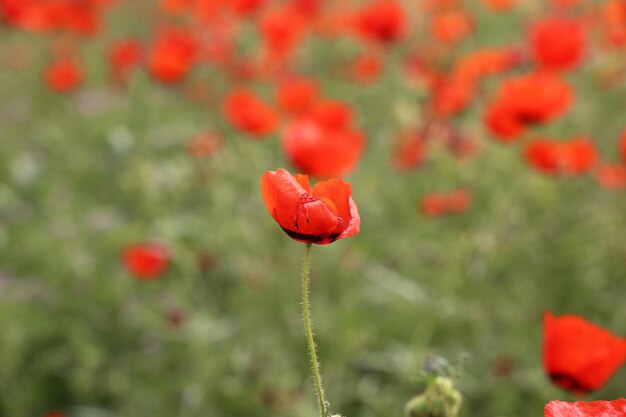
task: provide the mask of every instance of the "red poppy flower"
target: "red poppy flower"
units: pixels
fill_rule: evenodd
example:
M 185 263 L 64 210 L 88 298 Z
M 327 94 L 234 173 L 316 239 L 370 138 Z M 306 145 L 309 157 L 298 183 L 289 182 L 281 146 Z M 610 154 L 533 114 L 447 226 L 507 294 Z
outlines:
M 299 13 L 290 7 L 281 7 L 283 8 L 273 9 L 263 15 L 259 22 L 259 31 L 263 40 L 270 59 L 281 59 L 286 57 L 290 54 L 300 41 L 302 36 L 305 23 Z
M 325 100 L 317 103 L 312 112 L 311 117 L 316 120 L 319 124 L 328 129 L 340 130 L 349 127 L 352 122 L 354 117 L 352 108 L 347 104 L 339 101 L 331 100 Z
M 293 176 L 283 168 L 276 171 L 268 171 L 261 178 L 261 192 L 268 211 L 283 230 L 293 239 L 304 243 L 328 244 L 340 239 L 352 236 L 359 232 L 360 224 L 360 219 L 357 207 L 351 196 L 352 186 L 340 179 L 332 179 L 318 183 L 311 189 L 308 176 L 298 174 Z
M 501 141 L 512 141 L 522 134 L 528 125 L 549 123 L 567 111 L 574 99 L 574 94 L 570 86 L 556 76 L 549 74 L 532 73 L 507 80 L 500 85 L 496 98 L 487 109 L 485 121 L 491 132 Z
M 495 12 L 505 12 L 511 10 L 515 5 L 515 0 L 482 0 L 482 3 L 486 6 L 491 10 Z
M 427 153 L 427 146 L 422 138 L 415 134 L 406 133 L 403 134 L 400 142 L 394 152 L 392 161 L 395 169 L 402 172 L 409 171 L 423 164 L 426 159 Z
M 318 95 L 318 86 L 316 81 L 310 78 L 301 77 L 299 78 L 294 77 L 280 82 L 275 97 L 276 103 L 281 110 L 291 115 L 300 115 L 310 110 L 313 106 Z
M 430 32 L 433 37 L 443 43 L 454 44 L 466 38 L 473 31 L 473 20 L 468 13 L 460 9 L 453 9 L 436 13 L 431 19 Z
M 437 193 L 429 193 L 420 199 L 419 204 L 419 208 L 421 212 L 424 216 L 431 217 L 437 217 L 445 214 L 446 210 L 446 201 L 445 197 L 441 194 Z
M 110 45 L 108 53 L 109 68 L 112 78 L 117 81 L 124 83 L 130 75 L 131 71 L 140 64 L 142 57 L 142 48 L 140 43 L 134 39 L 122 39 L 124 40 L 119 40 Z
M 487 76 L 499 74 L 519 64 L 521 60 L 521 56 L 520 52 L 513 48 L 501 48 L 499 49 L 493 48 L 491 49 L 482 49 L 474 51 L 460 58 L 455 64 L 452 72 L 456 78 L 460 78 L 469 81 L 480 81 Z
M 278 120 L 276 113 L 252 92 L 245 89 L 235 89 L 225 98 L 223 110 L 226 117 L 233 126 L 239 130 L 252 136 L 259 139 L 274 132 L 277 128 Z
M 583 174 L 591 170 L 597 161 L 597 151 L 592 141 L 583 137 L 560 142 L 544 139 L 536 139 L 529 142 L 526 147 L 525 156 L 528 163 L 533 167 L 542 172 L 549 174 L 563 174 L 578 175 Z
M 626 339 L 615 336 L 608 331 L 587 321 L 581 317 L 573 315 L 565 315 L 556 317 L 550 313 L 545 313 L 543 323 L 543 362 L 545 371 L 555 385 L 579 395 L 586 394 L 599 389 L 607 382 L 616 370 L 626 362 Z
M 55 92 L 62 93 L 66 93 L 71 92 L 80 87 L 83 81 L 83 72 L 77 61 L 70 59 L 60 59 L 51 64 L 45 71 L 44 76 L 44 80 L 49 89 Z
M 543 69 L 561 71 L 574 69 L 579 64 L 586 46 L 586 32 L 582 21 L 560 17 L 547 17 L 535 23 L 530 31 L 529 40 L 532 54 L 538 66 Z
M 471 195 L 465 190 L 459 189 L 450 192 L 430 193 L 421 198 L 419 203 L 419 207 L 422 214 L 429 217 L 437 217 L 446 214 L 459 214 L 465 212 L 469 207 L 471 203 Z
M 169 252 L 164 246 L 153 243 L 147 243 L 128 246 L 122 252 L 122 262 L 127 271 L 133 276 L 140 280 L 149 280 L 156 279 L 164 273 L 170 262 L 170 257 Z
M 202 159 L 210 156 L 217 152 L 222 146 L 222 137 L 212 132 L 205 132 L 195 137 L 187 143 L 187 150 L 190 156 L 191 156 L 195 159 Z
M 365 145 L 364 135 L 360 131 L 349 128 L 335 129 L 326 127 L 311 117 L 304 117 L 290 123 L 286 127 L 282 138 L 283 148 L 290 162 L 300 170 L 313 176 L 326 178 L 330 177 L 343 176 L 353 170 L 361 156 Z
M 545 406 L 544 413 L 544 417 L 626 417 L 626 399 L 619 399 L 611 401 L 574 402 L 552 401 Z
M 391 43 L 397 41 L 404 35 L 406 28 L 406 21 L 405 12 L 401 4 L 394 0 L 377 0 L 370 3 L 360 10 L 356 17 L 356 29 L 361 36 L 366 39 L 382 43 Z
M 363 54 L 356 58 L 352 65 L 352 77 L 358 82 L 364 84 L 370 83 L 376 81 L 380 74 L 382 65 L 379 56 L 372 54 Z
M 471 103 L 475 96 L 475 85 L 474 81 L 469 81 L 460 77 L 451 77 L 449 78 L 442 78 L 440 82 L 436 83 L 432 98 L 432 108 L 438 114 L 444 116 L 452 116 L 459 113 L 467 108 Z
M 622 165 L 602 165 L 596 172 L 596 180 L 598 184 L 605 188 L 615 190 L 620 190 L 626 188 L 626 166 Z
M 189 72 L 194 64 L 197 57 L 199 45 L 193 37 L 184 31 L 175 29 L 163 29 L 157 36 L 147 56 L 147 63 L 148 71 L 154 79 L 162 83 L 169 84 L 178 82 L 184 78 Z
M 600 20 L 599 25 L 603 31 L 604 39 L 609 46 L 616 47 L 621 47 L 626 45 L 626 3 L 622 0 L 606 0 L 600 6 Z

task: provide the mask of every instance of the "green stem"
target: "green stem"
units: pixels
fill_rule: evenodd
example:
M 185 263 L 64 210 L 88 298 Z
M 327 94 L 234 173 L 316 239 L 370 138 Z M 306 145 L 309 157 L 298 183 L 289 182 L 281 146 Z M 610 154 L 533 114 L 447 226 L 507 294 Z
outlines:
M 316 393 L 318 399 L 320 416 L 323 417 L 328 417 L 328 409 L 324 394 L 320 372 L 320 366 L 317 358 L 316 347 L 313 337 L 313 332 L 310 309 L 309 298 L 309 283 L 310 261 L 311 244 L 307 243 L 304 257 L 302 273 L 302 301 L 303 317 L 307 339 L 309 353 L 311 362 Z

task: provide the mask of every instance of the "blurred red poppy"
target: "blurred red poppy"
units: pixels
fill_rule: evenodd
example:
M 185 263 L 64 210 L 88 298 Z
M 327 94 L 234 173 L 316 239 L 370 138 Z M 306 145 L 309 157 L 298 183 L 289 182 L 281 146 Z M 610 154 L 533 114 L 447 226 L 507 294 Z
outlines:
M 495 12 L 504 12 L 509 11 L 516 5 L 516 0 L 482 0 L 482 3 L 486 6 L 491 10 Z
M 528 125 L 549 123 L 567 111 L 574 100 L 574 93 L 571 87 L 555 75 L 539 73 L 531 73 L 506 80 L 501 84 L 495 99 L 487 108 L 485 119 L 488 128 L 500 141 L 507 142 L 514 140 L 522 134 Z
M 181 81 L 189 72 L 194 64 L 197 57 L 199 46 L 196 40 L 188 33 L 180 29 L 165 28 L 160 30 L 155 39 L 153 44 L 147 54 L 147 68 L 151 76 L 156 80 L 162 83 L 169 84 L 175 83 Z
M 112 79 L 117 82 L 125 83 L 130 75 L 132 70 L 138 66 L 141 62 L 142 56 L 142 48 L 140 42 L 134 39 L 122 39 L 112 43 L 109 47 L 108 55 L 109 69 Z
M 544 413 L 544 417 L 626 417 L 626 399 L 619 399 L 611 401 L 574 402 L 552 401 L 545 406 Z
M 256 139 L 260 139 L 272 133 L 276 130 L 278 123 L 278 118 L 275 112 L 252 92 L 242 88 L 233 90 L 229 93 L 224 102 L 223 109 L 224 114 L 228 120 L 234 127 L 242 132 L 247 134 Z
M 573 315 L 565 315 L 557 317 L 550 313 L 545 313 L 543 321 L 543 359 L 544 369 L 555 385 L 579 395 L 583 395 L 599 389 L 607 382 L 617 369 L 626 362 L 626 339 L 618 337 L 606 330 L 587 321 L 581 317 Z
M 382 65 L 379 56 L 374 54 L 362 54 L 357 57 L 352 64 L 352 69 L 351 74 L 354 80 L 363 84 L 367 84 L 376 81 L 380 74 Z
M 605 188 L 613 190 L 619 190 L 626 189 L 626 166 L 622 165 L 603 165 L 596 171 L 596 175 L 595 177 L 598 184 Z
M 431 217 L 437 217 L 446 214 L 459 214 L 465 212 L 469 207 L 471 203 L 471 195 L 465 190 L 460 189 L 449 192 L 433 192 L 426 195 L 419 200 L 419 209 L 424 216 Z
M 621 139 L 620 137 L 619 146 L 618 144 L 620 154 L 621 154 L 622 159 L 626 164 L 626 129 L 622 134 Z
M 308 111 L 312 108 L 318 95 L 318 85 L 315 79 L 303 77 L 291 77 L 279 83 L 275 96 L 275 100 L 280 110 L 291 115 L 299 115 Z
M 428 150 L 424 140 L 418 135 L 414 133 L 404 133 L 394 152 L 392 161 L 395 169 L 401 172 L 409 171 L 420 166 L 425 162 Z
M 430 30 L 431 35 L 440 42 L 448 44 L 454 44 L 459 42 L 469 36 L 473 30 L 473 20 L 469 14 L 461 9 L 455 8 L 456 9 L 447 10 L 436 13 L 431 17 Z
M 395 0 L 376 0 L 364 6 L 356 15 L 355 23 L 357 32 L 365 39 L 382 43 L 391 43 L 399 40 L 405 33 L 407 24 L 405 15 L 405 11 L 400 3 Z
M 307 174 L 325 178 L 345 175 L 354 169 L 364 149 L 365 141 L 362 132 L 348 127 L 343 127 L 339 129 L 329 128 L 311 117 L 304 117 L 294 121 L 287 125 L 282 136 L 283 148 L 291 164 Z
M 526 145 L 525 154 L 525 158 L 530 165 L 540 171 L 547 174 L 559 174 L 580 175 L 588 172 L 593 168 L 596 163 L 598 158 L 595 146 L 591 140 L 583 137 L 579 137 L 566 141 L 555 141 L 547 139 L 536 139 L 532 140 Z
M 586 36 L 586 30 L 582 21 L 569 18 L 559 17 L 547 17 L 538 21 L 532 26 L 529 36 L 529 41 L 533 57 L 539 67 L 543 69 L 561 71 L 574 69 L 578 65 L 582 58 L 587 43 Z
M 352 186 L 340 179 L 332 179 L 318 183 L 311 189 L 308 176 L 298 174 L 293 176 L 283 168 L 276 171 L 268 171 L 261 178 L 261 191 L 267 210 L 284 231 L 294 240 L 307 243 L 328 244 L 340 239 L 352 236 L 359 232 L 360 224 L 360 219 L 357 207 L 351 196 Z
M 169 251 L 162 245 L 154 243 L 143 243 L 129 246 L 123 249 L 122 254 L 122 262 L 127 271 L 134 277 L 140 280 L 150 280 L 158 278 L 163 274 L 169 265 L 170 261 Z
M 83 71 L 78 62 L 73 59 L 65 58 L 67 59 L 58 59 L 47 67 L 44 74 L 44 79 L 45 83 L 50 90 L 60 93 L 66 93 L 71 92 L 77 89 L 82 85 L 84 76 Z

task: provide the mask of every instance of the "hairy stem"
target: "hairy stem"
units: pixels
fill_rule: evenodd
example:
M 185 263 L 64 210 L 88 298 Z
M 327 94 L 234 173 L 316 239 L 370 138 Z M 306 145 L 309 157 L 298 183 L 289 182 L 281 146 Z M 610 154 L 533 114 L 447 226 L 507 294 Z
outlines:
M 320 366 L 317 358 L 316 347 L 313 337 L 313 329 L 310 310 L 309 295 L 310 251 L 311 253 L 311 244 L 307 242 L 303 264 L 301 280 L 302 282 L 302 309 L 309 354 L 312 368 L 316 394 L 318 398 L 320 417 L 328 417 L 328 410 L 325 398 L 320 371 Z

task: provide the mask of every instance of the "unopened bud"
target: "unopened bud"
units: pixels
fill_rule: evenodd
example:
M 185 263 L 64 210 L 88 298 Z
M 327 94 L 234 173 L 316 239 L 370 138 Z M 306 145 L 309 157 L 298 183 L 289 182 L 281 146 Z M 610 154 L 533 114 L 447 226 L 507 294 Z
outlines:
M 457 417 L 462 401 L 462 395 L 453 387 L 453 382 L 450 378 L 442 377 L 436 377 L 429 382 L 425 392 L 420 394 L 409 401 L 406 406 L 406 417 Z

